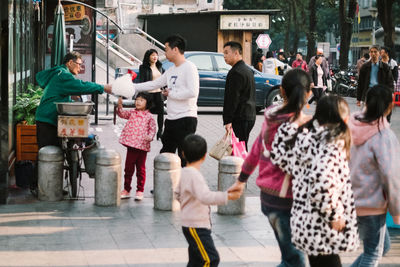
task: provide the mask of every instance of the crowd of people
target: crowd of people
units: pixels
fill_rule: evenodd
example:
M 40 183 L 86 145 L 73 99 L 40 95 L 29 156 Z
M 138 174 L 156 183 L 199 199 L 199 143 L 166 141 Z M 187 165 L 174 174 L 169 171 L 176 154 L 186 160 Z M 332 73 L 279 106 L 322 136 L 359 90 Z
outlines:
M 395 223 L 400 224 L 400 145 L 388 122 L 392 108 L 393 79 L 390 60 L 377 60 L 379 48 L 375 47 L 370 48 L 370 60 L 363 63 L 360 68 L 360 77 L 364 82 L 359 84 L 357 100 L 364 103 L 363 110 L 351 115 L 347 102 L 342 97 L 323 94 L 328 76 L 327 63 L 320 49 L 307 65 L 298 52 L 291 69 L 284 74 L 280 88 L 284 103 L 269 107 L 265 110 L 262 128 L 245 159 L 238 180 L 225 192 L 211 192 L 199 169 L 207 154 L 207 141 L 202 137 L 195 134 L 197 126 L 197 100 L 199 92 L 199 76 L 196 66 L 185 59 L 186 40 L 178 35 L 167 37 L 165 43 L 166 58 L 174 65 L 165 71 L 159 66 L 157 50 L 147 50 L 139 75 L 140 82 L 132 85 L 137 93 L 135 109 L 124 110 L 121 97 L 118 102 L 117 115 L 128 120 L 120 136 L 120 143 L 127 147 L 122 198 L 130 197 L 132 178 L 135 168 L 137 177 L 135 200 L 142 200 L 146 176 L 145 169 L 146 155 L 155 136 L 161 139 L 163 152 L 178 153 L 182 164 L 181 179 L 174 192 L 181 205 L 181 223 L 183 233 L 188 243 L 189 266 L 218 266 L 220 259 L 211 235 L 210 205 L 224 205 L 230 200 L 236 200 L 243 194 L 248 179 L 258 165 L 259 172 L 256 182 L 260 189 L 261 211 L 267 218 L 273 230 L 281 252 L 281 266 L 306 266 L 308 261 L 311 266 L 342 266 L 339 254 L 357 250 L 360 238 L 363 242 L 363 252 L 351 266 L 377 266 L 380 259 L 390 249 L 390 241 L 386 225 L 386 212 L 390 212 Z M 250 133 L 255 123 L 255 88 L 253 74 L 243 61 L 241 44 L 230 40 L 224 46 L 224 59 L 231 67 L 226 79 L 222 126 L 229 133 L 234 132 L 240 141 L 244 141 L 247 147 Z M 37 79 L 45 88 L 45 93 L 37 113 L 38 129 L 38 140 L 42 143 L 45 139 L 58 146 L 56 132 L 47 130 L 54 127 L 53 105 L 55 95 L 67 101 L 70 95 L 78 94 L 84 85 L 88 88 L 85 92 L 100 92 L 116 93 L 117 89 L 109 85 L 103 86 L 92 83 L 81 84 L 74 76 L 80 68 L 81 56 L 69 52 L 63 66 L 39 73 Z M 306 115 L 303 111 L 304 105 L 313 100 L 317 101 L 315 115 Z M 56 84 L 68 82 L 75 89 L 69 93 L 57 90 Z M 262 68 L 278 65 L 273 57 L 267 55 Z M 167 115 L 164 122 L 163 100 L 167 96 Z M 157 115 L 158 129 L 155 121 L 151 113 Z

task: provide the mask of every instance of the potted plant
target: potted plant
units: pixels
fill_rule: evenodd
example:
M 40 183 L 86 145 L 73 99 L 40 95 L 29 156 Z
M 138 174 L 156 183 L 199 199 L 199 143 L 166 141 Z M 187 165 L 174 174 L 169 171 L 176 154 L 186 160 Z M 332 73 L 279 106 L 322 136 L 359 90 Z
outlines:
M 16 96 L 16 103 L 13 109 L 14 113 L 14 121 L 17 122 L 16 129 L 16 147 L 17 161 L 22 160 L 29 160 L 36 161 L 37 154 L 38 148 L 36 138 L 36 133 L 35 116 L 36 110 L 40 102 L 41 97 L 43 94 L 43 89 L 38 86 L 34 86 L 33 84 L 28 84 L 27 88 L 25 92 Z

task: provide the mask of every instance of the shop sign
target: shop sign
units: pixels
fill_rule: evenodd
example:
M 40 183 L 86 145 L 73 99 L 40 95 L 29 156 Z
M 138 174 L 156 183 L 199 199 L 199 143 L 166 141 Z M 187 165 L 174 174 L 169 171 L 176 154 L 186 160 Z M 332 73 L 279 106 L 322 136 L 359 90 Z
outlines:
M 220 15 L 220 30 L 268 30 L 269 28 L 269 15 Z
M 57 128 L 59 137 L 87 137 L 88 135 L 88 130 L 89 120 L 88 116 L 65 116 L 59 115 L 58 118 L 58 126 Z
M 64 5 L 65 21 L 73 21 L 82 20 L 84 15 L 85 15 L 85 8 L 83 5 L 77 4 L 73 4 L 69 5 Z

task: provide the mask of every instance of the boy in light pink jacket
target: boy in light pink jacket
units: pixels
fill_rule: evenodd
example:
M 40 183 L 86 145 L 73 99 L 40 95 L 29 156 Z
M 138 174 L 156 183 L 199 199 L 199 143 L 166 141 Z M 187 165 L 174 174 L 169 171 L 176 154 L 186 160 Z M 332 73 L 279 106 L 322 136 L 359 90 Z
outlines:
M 189 245 L 189 261 L 187 266 L 218 266 L 220 259 L 211 236 L 210 205 L 226 205 L 229 200 L 234 200 L 240 197 L 239 191 L 231 192 L 214 192 L 210 190 L 204 178 L 200 172 L 200 165 L 204 162 L 207 151 L 207 145 L 205 139 L 198 135 L 192 134 L 185 137 L 182 147 L 183 155 L 187 161 L 186 167 L 182 169 L 180 182 L 174 193 L 181 205 L 181 222 L 184 235 Z

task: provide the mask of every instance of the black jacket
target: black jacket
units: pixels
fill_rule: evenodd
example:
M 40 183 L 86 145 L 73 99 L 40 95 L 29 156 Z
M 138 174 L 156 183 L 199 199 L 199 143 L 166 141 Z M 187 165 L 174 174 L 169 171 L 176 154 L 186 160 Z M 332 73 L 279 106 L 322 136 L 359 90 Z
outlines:
M 371 61 L 367 61 L 369 62 L 364 63 L 361 68 L 360 71 L 357 90 L 357 100 L 360 101 L 364 101 L 365 99 L 365 95 L 369 87 L 370 80 L 371 66 L 372 65 Z M 389 66 L 385 63 L 379 61 L 378 78 L 378 84 L 387 85 L 393 92 L 394 88 L 393 79 L 392 73 Z
M 223 118 L 224 125 L 233 122 L 231 121 L 246 120 L 253 121 L 256 117 L 255 85 L 254 74 L 252 70 L 245 64 L 243 60 L 239 60 L 232 68 L 227 75 L 224 95 Z
M 309 72 L 311 76 L 314 84 L 314 87 L 321 88 L 323 88 L 323 86 L 327 86 L 327 76 L 325 72 L 326 72 L 321 63 L 321 69 L 323 70 L 323 74 L 322 77 L 323 83 L 322 85 L 318 84 L 318 73 L 317 68 L 318 68 L 317 64 L 313 64 Z
M 151 67 L 147 65 L 143 65 L 143 64 L 139 66 L 138 84 L 139 83 L 150 81 L 152 81 L 153 77 Z M 163 73 L 163 71 L 162 67 L 160 67 L 157 69 L 161 72 L 159 73 Z

